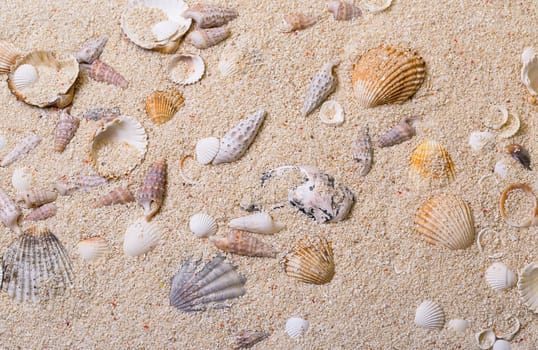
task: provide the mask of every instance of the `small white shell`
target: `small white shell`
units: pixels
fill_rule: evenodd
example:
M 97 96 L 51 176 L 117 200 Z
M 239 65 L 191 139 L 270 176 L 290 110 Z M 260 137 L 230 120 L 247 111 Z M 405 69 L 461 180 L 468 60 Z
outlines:
M 538 57 L 534 49 L 530 47 L 526 47 L 523 52 L 521 56 L 522 62 L 521 75 L 521 79 L 523 83 L 526 87 L 529 93 L 535 97 L 538 93 Z
M 196 159 L 199 163 L 205 165 L 211 163 L 217 154 L 219 150 L 220 146 L 220 140 L 215 137 L 204 138 L 199 140 L 196 145 L 195 149 Z
M 192 54 L 179 54 L 171 57 L 167 69 L 170 80 L 180 85 L 187 85 L 195 83 L 201 79 L 205 71 L 205 64 L 200 56 Z
M 157 245 L 161 237 L 161 228 L 154 222 L 147 222 L 143 217 L 130 225 L 126 230 L 124 238 L 123 249 L 126 255 L 131 256 L 138 256 L 147 252 L 156 245 Z
M 427 299 L 426 301 L 422 302 L 416 310 L 415 319 L 415 324 L 420 327 L 428 329 L 442 329 L 444 325 L 445 321 L 445 316 L 443 311 L 441 307 L 436 303 Z
M 493 346 L 492 350 L 511 350 L 511 346 L 509 342 L 505 340 L 501 339 L 498 339 Z
M 13 75 L 13 83 L 16 88 L 21 89 L 32 86 L 33 84 L 37 82 L 38 78 L 38 74 L 37 70 L 33 65 L 27 64 L 23 64 L 16 69 Z
M 488 329 L 489 330 L 484 330 L 479 332 L 475 334 L 475 339 L 479 348 L 485 350 L 490 349 L 494 344 L 496 340 L 496 336 L 492 330 Z
M 495 164 L 494 169 L 494 173 L 496 174 L 503 179 L 504 179 L 508 176 L 509 168 L 507 161 L 505 159 L 501 159 Z
M 96 260 L 104 256 L 109 250 L 106 241 L 101 237 L 93 237 L 80 241 L 77 245 L 78 252 L 81 257 L 86 260 L 91 261 Z
M 470 326 L 470 322 L 466 320 L 460 319 L 452 319 L 454 320 L 450 320 L 448 324 L 448 329 L 459 332 L 463 332 Z
M 516 277 L 514 273 L 504 264 L 500 262 L 495 262 L 486 270 L 485 275 L 485 279 L 492 289 L 497 290 L 504 290 L 512 288 L 516 282 Z
M 472 150 L 475 151 L 480 151 L 489 145 L 493 142 L 495 138 L 494 134 L 487 132 L 473 131 L 475 132 L 471 132 L 469 139 L 469 144 Z
M 179 29 L 181 25 L 177 22 L 171 21 L 163 21 L 155 24 L 152 28 L 152 32 L 154 35 L 157 41 L 160 41 L 168 39 L 174 35 Z
M 13 187 L 18 191 L 16 192 L 22 192 L 29 191 L 32 186 L 33 178 L 32 172 L 29 168 L 24 167 L 18 168 L 13 171 L 12 179 L 12 183 Z
M 321 107 L 319 115 L 322 123 L 332 126 L 337 126 L 341 125 L 344 121 L 344 111 L 342 107 L 338 102 L 331 100 L 324 102 Z
M 238 218 L 231 220 L 228 226 L 235 229 L 246 231 L 254 233 L 267 234 L 273 234 L 278 232 L 284 228 L 285 224 L 278 222 L 273 221 L 272 217 L 267 213 L 262 212 Z
M 518 287 L 519 293 L 524 304 L 531 310 L 535 313 L 538 313 L 538 264 L 532 262 L 526 266 L 520 271 L 518 283 Z
M 369 11 L 373 13 L 378 13 L 383 11 L 387 9 L 391 6 L 392 2 L 392 0 L 385 0 L 385 2 L 381 5 L 374 4 L 370 3 L 366 0 L 363 0 L 363 4 L 365 8 Z
M 190 230 L 199 238 L 205 238 L 216 234 L 217 230 L 217 224 L 214 218 L 208 215 L 203 213 L 199 213 L 194 215 L 190 218 L 189 225 Z
M 297 339 L 304 335 L 307 331 L 309 327 L 309 323 L 308 321 L 301 318 L 293 317 L 289 319 L 288 319 L 286 323 L 285 330 L 287 334 L 291 337 L 295 339 Z

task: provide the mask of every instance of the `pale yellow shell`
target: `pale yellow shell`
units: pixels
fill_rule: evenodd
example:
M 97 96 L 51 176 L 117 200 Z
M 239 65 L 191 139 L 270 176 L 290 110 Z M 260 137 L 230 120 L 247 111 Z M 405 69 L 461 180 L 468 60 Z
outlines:
M 92 237 L 87 239 L 81 240 L 77 245 L 78 252 L 79 256 L 86 260 L 90 261 L 94 261 L 99 259 L 105 256 L 105 255 L 109 250 L 107 243 L 102 237 Z
M 436 141 L 427 141 L 422 142 L 416 146 L 411 155 L 409 165 L 409 176 L 417 183 L 425 183 L 429 186 L 434 187 L 440 187 L 445 186 L 453 181 L 455 178 L 454 164 L 447 150 Z
M 335 266 L 331 242 L 324 238 L 319 237 L 315 238 L 307 238 L 299 240 L 290 253 L 286 255 L 284 263 L 286 275 L 295 278 L 302 282 L 316 284 L 325 284 L 331 281 L 335 273 Z

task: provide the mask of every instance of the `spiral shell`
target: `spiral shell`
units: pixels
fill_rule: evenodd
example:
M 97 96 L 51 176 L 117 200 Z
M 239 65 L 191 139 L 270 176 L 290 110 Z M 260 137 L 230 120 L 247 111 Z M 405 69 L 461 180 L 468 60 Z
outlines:
M 17 195 L 16 200 L 18 202 L 24 202 L 24 206 L 27 208 L 33 208 L 38 207 L 44 204 L 52 202 L 56 200 L 58 195 L 55 191 L 43 190 L 31 190 L 22 192 Z
M 353 144 L 353 151 L 352 155 L 354 160 L 358 163 L 359 171 L 359 175 L 364 177 L 370 172 L 372 164 L 373 158 L 373 149 L 371 144 L 371 140 L 369 135 L 369 131 L 368 127 L 363 127 L 360 131 L 355 140 Z
M 255 257 L 269 257 L 273 258 L 276 257 L 276 250 L 270 245 L 258 239 L 254 236 L 246 232 L 239 230 L 230 230 L 226 236 L 222 237 L 214 236 L 208 239 L 218 248 L 229 253 L 246 256 Z
M 422 302 L 416 310 L 415 319 L 415 324 L 420 327 L 428 329 L 442 329 L 444 325 L 445 321 L 445 317 L 444 312 L 440 306 L 436 303 L 429 300 Z
M 170 120 L 179 110 L 183 106 L 184 102 L 183 94 L 179 90 L 173 89 L 169 89 L 164 91 L 156 91 L 149 95 L 145 102 L 146 108 L 146 112 L 154 124 L 160 125 Z
M 291 13 L 284 16 L 282 24 L 279 28 L 279 31 L 286 33 L 305 29 L 314 25 L 318 20 L 316 16 L 300 13 Z
M 271 333 L 263 331 L 258 331 L 242 330 L 234 334 L 235 341 L 234 350 L 241 349 L 245 349 L 250 348 L 256 344 L 262 341 L 271 335 Z
M 116 86 L 121 88 L 126 89 L 129 85 L 126 79 L 113 68 L 104 62 L 100 60 L 96 59 L 90 64 L 81 64 L 81 67 L 87 71 L 90 78 L 98 82 L 102 82 Z
M 36 221 L 45 220 L 51 217 L 56 215 L 57 211 L 57 207 L 55 203 L 51 202 L 43 205 L 35 209 L 27 215 L 25 216 L 24 220 L 27 221 Z
M 105 47 L 108 41 L 108 36 L 102 34 L 101 36 L 87 40 L 78 51 L 74 55 L 76 59 L 79 63 L 85 63 L 90 64 L 94 62 L 95 60 L 99 58 Z
M 208 28 L 219 27 L 226 24 L 230 21 L 234 20 L 238 15 L 237 9 L 227 8 L 223 8 L 214 6 L 210 6 L 201 4 L 196 4 L 196 5 L 189 7 L 182 15 L 187 18 L 191 18 L 196 24 L 197 28 Z
M 83 113 L 82 118 L 84 119 L 96 121 L 103 120 L 103 119 L 107 120 L 111 120 L 115 118 L 120 116 L 121 113 L 119 107 L 108 108 L 98 107 L 90 109 Z
M 386 147 L 390 147 L 395 145 L 400 144 L 411 139 L 417 133 L 413 125 L 414 118 L 406 117 L 400 121 L 400 123 L 389 130 L 382 136 L 380 138 L 378 142 L 380 148 Z
M 303 118 L 308 115 L 316 108 L 333 92 L 336 87 L 336 79 L 333 73 L 333 68 L 341 62 L 338 60 L 333 60 L 323 65 L 321 68 L 313 78 L 308 87 L 302 111 Z
M 63 152 L 67 146 L 74 136 L 78 128 L 80 123 L 79 119 L 75 117 L 70 115 L 68 111 L 62 109 L 60 116 L 60 118 L 55 130 L 55 142 L 54 147 L 55 151 L 59 152 Z
M 332 279 L 335 273 L 335 267 L 332 247 L 332 243 L 323 237 L 317 237 L 315 238 L 306 238 L 299 240 L 290 253 L 286 255 L 284 263 L 285 271 L 288 276 L 296 279 L 302 282 L 315 284 L 319 285 L 329 283 Z
M 33 133 L 27 133 L 16 145 L 2 160 L 0 164 L 1 167 L 9 166 L 9 165 L 22 158 L 32 150 L 37 147 L 42 140 L 41 137 Z
M 117 204 L 123 204 L 135 201 L 134 200 L 134 197 L 130 190 L 126 187 L 122 187 L 120 186 L 107 194 L 101 197 L 95 205 L 95 208 Z
M 53 186 L 54 190 L 56 190 L 61 196 L 70 195 L 76 191 L 83 191 L 88 190 L 94 187 L 100 186 L 106 184 L 107 182 L 106 178 L 99 176 L 89 176 L 80 175 L 71 177 L 65 176 L 59 179 Z
M 151 220 L 161 207 L 164 197 L 165 189 L 166 191 L 167 165 L 166 160 L 163 160 L 153 163 L 144 181 L 137 194 L 137 202 L 143 207 L 146 220 Z
M 360 8 L 351 3 L 341 0 L 337 0 L 335 1 L 331 1 L 327 3 L 328 11 L 332 13 L 335 20 L 340 21 L 348 21 L 361 16 L 362 12 Z
M 201 29 L 197 29 L 191 32 L 185 37 L 185 41 L 190 44 L 199 49 L 206 49 L 215 45 L 216 45 L 224 40 L 229 37 L 230 33 L 229 29 L 225 27 L 216 27 L 218 28 Z
M 228 225 L 229 227 L 234 229 L 246 231 L 254 233 L 265 234 L 273 234 L 278 232 L 286 226 L 282 222 L 274 221 L 268 213 L 260 212 L 231 220 Z
M 442 145 L 435 141 L 426 140 L 416 146 L 411 155 L 409 165 L 409 176 L 418 184 L 423 182 L 432 187 L 443 187 L 454 181 L 455 177 L 454 165 L 449 153 Z

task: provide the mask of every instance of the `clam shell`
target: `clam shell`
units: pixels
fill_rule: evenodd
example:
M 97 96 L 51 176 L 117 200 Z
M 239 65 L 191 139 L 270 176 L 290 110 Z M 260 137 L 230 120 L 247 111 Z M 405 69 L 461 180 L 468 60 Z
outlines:
M 77 245 L 78 252 L 79 256 L 85 260 L 92 261 L 97 260 L 105 256 L 109 249 L 106 241 L 101 237 L 92 237 L 87 239 L 81 240 Z
M 23 137 L 16 145 L 2 160 L 0 164 L 1 168 L 2 167 L 8 166 L 23 157 L 36 147 L 42 141 L 41 137 L 35 134 L 30 132 Z
M 415 324 L 420 327 L 428 329 L 437 329 L 439 330 L 443 328 L 445 321 L 445 317 L 444 312 L 440 306 L 436 303 L 427 299 L 426 301 L 422 302 L 416 310 L 415 319 Z
M 477 333 L 475 333 L 475 339 L 477 344 L 480 349 L 482 349 L 486 350 L 491 348 L 494 344 L 496 340 L 496 338 L 495 334 L 492 330 L 488 329 L 489 330 L 484 330 Z
M 485 275 L 485 279 L 492 289 L 500 291 L 512 288 L 516 282 L 516 277 L 514 273 L 504 264 L 500 262 L 495 262 L 486 270 Z
M 45 220 L 51 217 L 56 215 L 57 211 L 56 203 L 52 202 L 43 205 L 35 209 L 27 215 L 25 216 L 24 220 L 27 221 L 36 221 Z
M 18 237 L 7 249 L 2 258 L 3 273 L 2 284 L 2 290 L 10 296 L 20 302 L 32 301 L 37 302 L 41 300 L 50 298 L 72 286 L 73 274 L 71 260 L 65 248 L 56 236 L 47 229 L 30 228 Z
M 239 255 L 254 257 L 270 257 L 272 258 L 276 257 L 276 250 L 270 245 L 260 240 L 254 236 L 244 231 L 231 229 L 226 236 L 222 237 L 214 236 L 208 239 L 218 248 L 226 252 Z
M 31 190 L 27 191 L 21 192 L 17 195 L 16 200 L 18 202 L 24 202 L 24 206 L 27 208 L 33 208 L 38 207 L 44 204 L 52 202 L 56 200 L 58 195 L 55 191 L 43 190 Z
M 508 341 L 501 339 L 497 339 L 499 340 L 496 340 L 492 348 L 492 350 L 511 350 L 511 345 Z
M 516 183 L 508 186 L 504 189 L 501 195 L 499 204 L 500 208 L 500 213 L 502 217 L 509 226 L 516 227 L 527 227 L 534 226 L 538 225 L 538 199 L 534 193 L 529 185 L 522 183 Z M 533 197 L 534 201 L 534 207 L 533 211 L 526 220 L 518 223 L 510 221 L 507 216 L 506 212 L 505 203 L 508 197 L 508 194 L 514 190 L 521 190 L 525 192 L 529 195 Z
M 146 220 L 150 221 L 159 210 L 162 204 L 164 198 L 164 194 L 166 190 L 167 172 L 167 164 L 165 159 L 157 162 L 153 163 L 144 181 L 137 194 L 137 202 L 143 207 Z
M 17 233 L 22 232 L 18 224 L 18 220 L 21 215 L 21 212 L 18 206 L 15 204 L 4 190 L 0 189 L 0 219 L 4 225 L 12 230 Z
M 190 7 L 182 15 L 187 18 L 191 18 L 196 24 L 197 28 L 209 28 L 218 27 L 222 26 L 235 19 L 238 15 L 237 10 L 232 8 L 223 8 L 214 6 L 210 6 L 201 4 L 197 4 Z
M 402 103 L 412 96 L 419 88 L 424 80 L 426 73 L 425 63 L 423 59 L 410 49 L 402 49 L 389 46 L 381 46 L 370 50 L 361 57 L 354 67 L 352 77 L 352 83 L 357 100 L 360 105 L 367 108 L 385 104 L 398 103 Z
M 90 64 L 81 64 L 81 68 L 85 70 L 90 78 L 98 82 L 102 82 L 116 86 L 126 90 L 129 84 L 127 80 L 113 68 L 104 62 L 100 60 L 96 59 Z
M 99 176 L 80 176 L 76 176 L 70 177 L 65 176 L 59 179 L 53 186 L 54 190 L 56 190 L 61 196 L 70 195 L 76 191 L 83 191 L 88 190 L 94 187 L 100 186 L 106 184 L 107 182 L 106 178 Z
M 229 29 L 225 27 L 216 27 L 218 28 L 201 29 L 197 29 L 191 32 L 185 37 L 185 41 L 190 44 L 199 49 L 206 49 L 215 45 L 216 45 L 224 40 L 229 37 L 230 33 Z
M 105 47 L 108 41 L 108 36 L 102 34 L 101 36 L 87 40 L 78 51 L 74 55 L 79 63 L 85 63 L 90 64 L 94 62 L 95 60 L 99 58 Z
M 23 168 L 18 168 L 13 171 L 12 180 L 12 184 L 16 191 L 21 192 L 27 191 L 31 188 L 33 181 L 33 175 L 32 170 L 26 167 L 21 167 Z
M 314 25 L 318 20 L 316 16 L 300 13 L 291 13 L 284 16 L 282 24 L 279 28 L 279 31 L 286 33 L 305 29 Z
M 202 213 L 199 213 L 194 215 L 190 218 L 189 225 L 190 230 L 199 238 L 206 238 L 210 236 L 215 235 L 217 231 L 217 224 L 214 218 L 206 214 Z
M 20 56 L 20 52 L 16 47 L 9 43 L 5 41 L 0 41 L 0 74 L 9 73 L 12 67 Z
M 321 122 L 327 125 L 334 126 L 338 126 L 344 123 L 344 111 L 342 107 L 338 102 L 334 101 L 325 101 L 321 106 L 319 115 L 320 115 Z
M 18 67 L 13 74 L 13 86 L 17 89 L 23 89 L 31 86 L 37 82 L 39 77 L 38 78 L 38 73 L 36 68 L 30 64 L 23 64 Z
M 251 347 L 269 337 L 272 333 L 261 331 L 256 331 L 245 330 L 234 333 L 235 342 L 234 349 L 246 349 Z
M 67 146 L 74 136 L 78 128 L 80 123 L 80 119 L 70 115 L 67 110 L 62 110 L 60 114 L 60 118 L 55 130 L 55 142 L 54 147 L 55 151 L 59 152 L 63 152 Z
M 202 267 L 202 261 L 193 262 L 189 259 L 184 262 L 172 280 L 170 294 L 170 304 L 183 312 L 187 312 L 204 311 L 211 307 L 222 307 L 222 302 L 231 299 L 239 297 L 246 293 L 244 286 L 246 278 L 237 273 L 236 267 L 225 261 L 225 257 L 218 255 Z
M 431 198 L 422 205 L 418 210 L 415 216 L 415 229 L 422 239 L 431 244 L 440 245 L 453 250 L 466 248 L 473 244 L 475 237 L 474 218 L 470 206 L 459 196 L 448 194 L 443 194 Z
M 390 147 L 402 143 L 411 139 L 417 133 L 413 125 L 414 118 L 407 117 L 402 119 L 399 124 L 395 126 L 388 131 L 382 136 L 380 138 L 378 142 L 380 148 L 386 147 Z
M 391 6 L 392 2 L 392 0 L 385 0 L 383 4 L 379 5 L 371 3 L 367 0 L 363 0 L 362 2 L 364 6 L 369 11 L 373 13 L 378 13 L 383 11 L 387 9 Z
M 341 62 L 338 60 L 333 60 L 323 65 L 321 68 L 312 79 L 307 89 L 306 95 L 301 114 L 305 117 L 311 113 L 316 108 L 333 92 L 336 87 L 336 79 L 333 73 L 333 68 Z
M 489 145 L 490 145 L 493 141 L 494 143 L 495 135 L 489 132 L 483 132 L 475 131 L 470 133 L 469 140 L 469 144 L 472 150 L 476 152 L 480 151 Z
M 220 139 L 213 137 L 204 138 L 199 140 L 196 145 L 195 149 L 196 159 L 200 164 L 206 165 L 212 162 L 215 157 L 218 153 L 220 148 Z
M 416 146 L 411 155 L 409 165 L 409 175 L 417 184 L 424 183 L 432 187 L 442 187 L 447 185 L 455 179 L 454 164 L 447 150 L 442 145 L 435 141 L 430 141 L 426 140 Z
M 157 41 L 161 41 L 169 39 L 180 30 L 181 24 L 177 22 L 171 21 L 162 21 L 153 25 L 151 29 Z
M 139 219 L 128 226 L 124 236 L 123 249 L 125 254 L 132 257 L 141 255 L 146 253 L 159 243 L 161 236 L 161 229 L 155 222 L 148 222 L 144 219 Z
M 460 319 L 453 319 L 448 322 L 448 328 L 451 330 L 459 332 L 464 332 L 469 328 L 470 324 L 470 322 L 466 320 Z
M 288 276 L 296 279 L 302 282 L 320 285 L 328 283 L 331 281 L 335 273 L 335 267 L 331 241 L 321 237 L 300 239 L 290 253 L 286 255 L 284 263 L 285 271 Z
M 170 120 L 179 110 L 184 104 L 183 94 L 179 90 L 173 89 L 169 89 L 164 91 L 156 91 L 149 95 L 145 102 L 146 108 L 146 112 L 154 124 L 160 125 Z
M 538 313 L 538 263 L 532 262 L 524 267 L 519 273 L 518 288 L 519 293 L 521 298 L 523 302 L 529 309 L 535 313 Z
M 362 12 L 359 7 L 354 5 L 351 3 L 341 0 L 334 1 L 329 1 L 327 4 L 328 11 L 332 13 L 335 20 L 342 21 L 347 21 L 361 16 Z
M 278 232 L 284 228 L 286 225 L 280 222 L 275 222 L 269 214 L 264 212 L 261 212 L 250 215 L 234 219 L 229 222 L 228 226 L 233 229 L 241 230 L 250 232 L 254 233 L 265 234 L 273 234 Z
M 359 171 L 359 175 L 364 177 L 370 172 L 372 164 L 373 158 L 373 150 L 369 133 L 368 127 L 363 127 L 360 131 L 355 140 L 353 144 L 353 151 L 352 155 L 354 160 L 358 163 Z
M 534 49 L 530 47 L 526 47 L 523 52 L 521 56 L 522 63 L 521 74 L 521 79 L 528 91 L 532 96 L 536 96 L 538 93 L 538 57 Z
M 117 204 L 123 204 L 131 202 L 135 200 L 133 195 L 130 190 L 126 187 L 122 187 L 120 186 L 100 198 L 94 207 L 96 208 L 106 206 Z
M 288 335 L 292 338 L 297 339 L 303 336 L 307 331 L 309 327 L 309 323 L 308 321 L 301 318 L 295 317 L 293 317 L 288 319 L 285 326 L 285 330 Z
M 189 85 L 198 82 L 203 77 L 205 70 L 205 64 L 200 56 L 192 54 L 181 54 L 172 56 L 167 67 L 168 76 L 170 80 L 180 85 Z
M 145 155 L 147 148 L 147 136 L 145 130 L 139 122 L 127 116 L 120 116 L 112 120 L 101 120 L 93 133 L 89 156 L 91 163 L 100 175 L 107 177 L 117 177 L 129 173 L 141 162 Z M 107 157 L 108 154 L 98 154 L 101 149 L 107 147 L 121 147 L 133 147 L 137 156 L 133 159 L 116 159 L 111 156 Z M 119 169 L 116 164 L 120 165 Z

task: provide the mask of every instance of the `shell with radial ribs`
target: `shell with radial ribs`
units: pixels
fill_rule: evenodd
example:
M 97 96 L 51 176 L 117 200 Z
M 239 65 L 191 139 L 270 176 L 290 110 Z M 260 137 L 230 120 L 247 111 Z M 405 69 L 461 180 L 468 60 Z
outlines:
M 17 233 L 22 232 L 18 224 L 18 220 L 21 215 L 20 209 L 4 190 L 0 189 L 0 219 L 5 226 L 9 228 L 13 231 Z
M 369 133 L 368 127 L 363 127 L 359 132 L 353 144 L 353 151 L 352 155 L 354 160 L 358 163 L 359 171 L 359 175 L 364 177 L 370 172 L 373 160 L 373 150 Z
M 36 302 L 50 298 L 72 286 L 73 274 L 71 260 L 65 248 L 56 236 L 47 229 L 38 229 L 34 227 L 27 230 L 11 243 L 4 254 L 2 260 L 3 269 L 2 290 L 10 296 L 20 302 L 32 301 Z
M 171 57 L 168 64 L 167 69 L 168 76 L 170 80 L 180 85 L 189 85 L 198 82 L 203 77 L 205 70 L 205 64 L 203 60 L 200 56 L 193 54 L 179 54 Z M 181 68 L 181 65 L 186 65 L 186 69 Z
M 288 335 L 292 338 L 297 339 L 301 337 L 306 333 L 309 328 L 309 323 L 307 320 L 300 318 L 296 317 L 293 317 L 288 319 L 285 326 L 285 330 Z
M 9 73 L 12 67 L 20 56 L 20 51 L 16 47 L 9 43 L 5 41 L 0 41 L 0 74 Z
M 321 237 L 313 237 L 300 239 L 289 254 L 286 255 L 284 263 L 285 271 L 288 276 L 296 279 L 302 282 L 315 284 L 319 285 L 329 283 L 332 279 L 335 273 L 335 267 L 332 247 L 332 243 L 325 238 Z
M 162 91 L 156 91 L 147 97 L 145 102 L 146 112 L 154 124 L 160 125 L 170 120 L 179 110 L 184 104 L 183 94 L 177 89 L 172 88 Z
M 538 265 L 536 262 L 532 262 L 524 267 L 519 273 L 518 288 L 519 293 L 521 298 L 523 302 L 529 309 L 535 313 L 538 313 Z
M 99 259 L 105 256 L 105 255 L 109 250 L 107 243 L 105 239 L 101 237 L 92 237 L 80 241 L 77 245 L 78 252 L 79 256 L 86 260 L 90 261 L 94 261 Z
M 254 113 L 241 120 L 238 124 L 229 130 L 224 137 L 221 138 L 219 151 L 211 163 L 215 165 L 223 163 L 227 163 L 235 161 L 242 157 L 254 140 L 265 118 L 266 113 L 264 109 L 259 109 Z
M 352 3 L 341 0 L 337 0 L 335 1 L 331 1 L 327 3 L 327 7 L 328 11 L 332 13 L 335 20 L 342 21 L 348 21 L 361 16 L 362 12 L 360 8 Z
M 61 196 L 70 195 L 77 191 L 83 191 L 88 190 L 92 188 L 106 184 L 107 182 L 106 178 L 99 176 L 91 176 L 78 175 L 73 177 L 64 176 L 58 180 L 56 182 L 53 187 Z
M 12 93 L 20 100 L 28 104 L 39 107 L 54 107 L 63 108 L 67 106 L 71 103 L 74 96 L 74 86 L 79 74 L 79 64 L 73 56 L 68 56 L 64 58 L 58 58 L 54 53 L 45 51 L 34 51 L 19 58 L 13 66 L 8 76 L 8 86 Z M 56 75 L 55 84 L 51 84 L 50 90 L 45 94 L 41 91 L 34 89 L 18 89 L 14 81 L 14 75 L 19 67 L 27 64 L 36 68 L 38 73 L 42 70 L 47 70 L 52 74 Z
M 117 204 L 125 204 L 134 201 L 134 197 L 130 190 L 126 187 L 121 186 L 116 188 L 100 198 L 94 206 L 95 208 Z
M 279 28 L 280 32 L 287 33 L 299 30 L 302 30 L 314 25 L 318 20 L 316 16 L 300 13 L 291 13 L 284 16 L 282 25 Z
M 243 331 L 236 332 L 234 335 L 235 340 L 234 349 L 245 349 L 253 347 L 256 344 L 264 340 L 269 337 L 272 333 L 262 331 L 241 330 Z
M 213 236 L 208 239 L 218 248 L 226 252 L 243 256 L 258 257 L 269 257 L 273 258 L 276 257 L 277 252 L 271 245 L 260 240 L 253 235 L 244 231 L 231 229 L 226 236 Z
M 411 117 L 407 117 L 403 119 L 398 124 L 389 130 L 382 136 L 380 138 L 378 142 L 380 148 L 386 147 L 390 147 L 404 142 L 409 140 L 416 135 L 416 131 L 413 125 L 415 118 Z
M 338 60 L 333 60 L 325 64 L 324 64 L 311 81 L 308 87 L 302 111 L 303 118 L 308 115 L 316 108 L 333 92 L 336 87 L 336 78 L 333 74 L 333 68 L 341 62 Z
M 281 222 L 275 221 L 273 219 L 269 214 L 264 212 L 260 212 L 231 220 L 228 225 L 229 227 L 234 229 L 246 231 L 254 233 L 265 234 L 273 234 L 278 232 L 284 228 L 285 224 Z
M 80 119 L 70 115 L 68 110 L 63 109 L 60 114 L 60 118 L 55 130 L 55 142 L 54 147 L 56 152 L 63 152 L 67 146 L 74 136 L 78 128 L 80 123 Z
M 230 33 L 229 29 L 225 27 L 216 27 L 218 28 L 201 29 L 201 28 L 190 32 L 185 38 L 185 41 L 190 44 L 199 49 L 206 49 L 215 45 L 216 45 L 224 40 L 229 37 Z
M 431 244 L 440 245 L 453 250 L 464 249 L 472 245 L 475 239 L 474 218 L 470 206 L 460 196 L 449 194 L 441 194 L 430 199 L 421 206 L 416 213 L 415 218 L 415 229 L 422 239 Z
M 239 297 L 246 293 L 244 286 L 246 278 L 242 276 L 236 271 L 236 267 L 225 261 L 225 257 L 219 254 L 209 262 L 202 267 L 202 263 L 200 260 L 194 262 L 189 259 L 184 262 L 172 279 L 170 294 L 169 296 L 171 305 L 183 312 L 205 311 L 209 307 L 226 307 L 221 303 L 227 300 Z
M 237 9 L 227 8 L 223 8 L 214 6 L 210 6 L 201 4 L 197 4 L 190 7 L 182 14 L 187 18 L 191 18 L 195 23 L 198 28 L 208 28 L 219 27 L 226 24 L 231 21 L 235 19 L 238 15 Z
M 411 155 L 409 165 L 409 172 L 410 178 L 418 184 L 425 183 L 429 186 L 434 187 L 443 187 L 454 181 L 455 177 L 454 165 L 451 157 L 446 148 L 437 142 L 426 140 L 416 146 Z
M 512 288 L 516 282 L 516 277 L 514 273 L 504 264 L 500 262 L 495 262 L 486 270 L 485 275 L 485 279 L 492 289 L 497 290 L 504 290 Z
M 402 49 L 389 46 L 381 46 L 370 50 L 360 58 L 354 66 L 352 76 L 352 83 L 356 99 L 360 105 L 367 108 L 385 104 L 398 103 L 402 103 L 412 96 L 419 88 L 424 80 L 426 73 L 425 61 L 417 54 L 409 49 Z
M 195 147 L 195 151 L 196 159 L 200 164 L 206 165 L 212 162 L 218 153 L 220 146 L 220 139 L 213 137 L 208 137 L 206 138 L 200 139 L 197 143 Z
M 94 80 L 98 82 L 102 82 L 116 86 L 126 90 L 129 84 L 126 79 L 113 68 L 104 62 L 97 59 L 90 64 L 81 64 L 81 67 L 87 72 L 89 77 Z
M 56 200 L 58 195 L 55 191 L 47 190 L 28 190 L 30 191 L 25 191 L 18 194 L 16 198 L 17 203 L 24 202 L 24 206 L 27 208 L 35 208 L 40 206 L 44 204 L 52 202 Z
M 38 221 L 45 220 L 51 217 L 56 215 L 57 211 L 57 207 L 55 203 L 51 202 L 43 205 L 35 209 L 27 215 L 24 218 L 25 221 Z
M 78 51 L 74 55 L 79 63 L 85 63 L 90 64 L 94 62 L 95 60 L 99 58 L 105 47 L 108 41 L 108 36 L 102 34 L 101 36 L 87 40 Z
M 37 69 L 33 66 L 29 64 L 23 64 L 17 68 L 13 74 L 13 85 L 16 89 L 20 90 L 32 87 L 39 79 L 39 75 Z
M 444 312 L 440 306 L 441 305 L 429 300 L 422 302 L 416 310 L 415 319 L 415 324 L 420 327 L 428 329 L 437 329 L 439 330 L 443 328 L 445 321 L 445 317 Z
M 146 253 L 158 244 L 161 238 L 161 228 L 154 222 L 148 222 L 142 218 L 130 224 L 126 230 L 124 237 L 123 248 L 125 254 L 132 257 L 141 255 Z
M 532 170 L 530 166 L 531 161 L 529 152 L 522 146 L 518 144 L 511 144 L 506 147 L 507 151 L 511 156 L 513 158 L 519 162 L 524 168 L 528 170 Z
M 90 109 L 83 113 L 82 118 L 85 119 L 89 120 L 98 121 L 104 119 L 113 119 L 120 116 L 121 112 L 119 107 L 108 108 L 98 107 Z
M 189 228 L 197 237 L 202 238 L 206 238 L 215 234 L 216 234 L 218 227 L 215 219 L 209 215 L 204 213 L 199 213 L 194 215 L 190 219 L 189 224 Z
M 144 181 L 137 194 L 137 202 L 143 207 L 145 218 L 149 221 L 157 213 L 161 206 L 163 201 L 166 188 L 167 172 L 167 164 L 165 159 L 157 162 L 153 163 Z
M 32 150 L 37 147 L 42 140 L 40 136 L 30 132 L 23 137 L 9 153 L 5 156 L 0 164 L 1 167 L 9 166 L 9 165 L 22 158 Z

